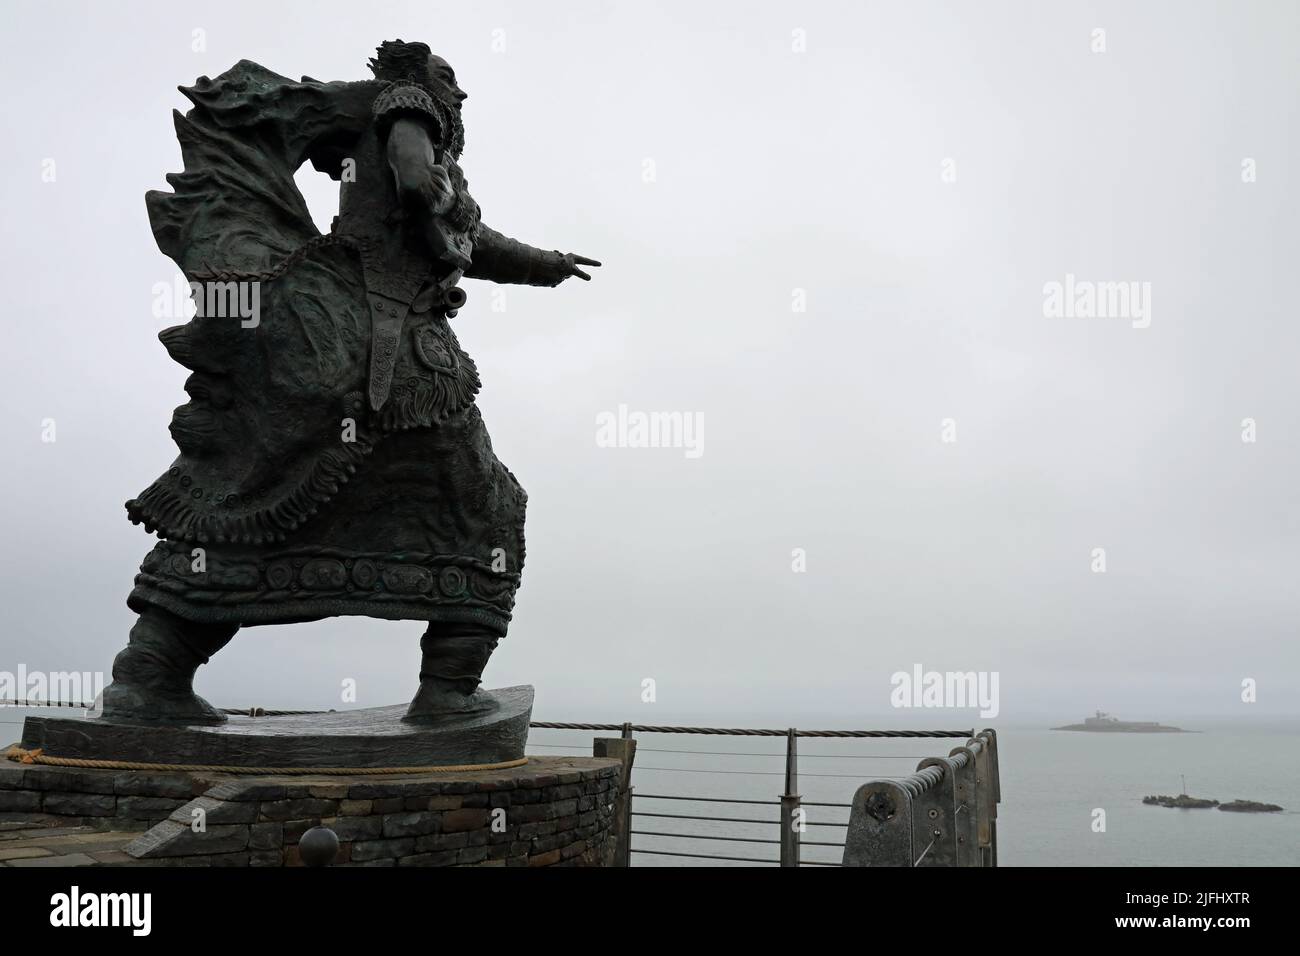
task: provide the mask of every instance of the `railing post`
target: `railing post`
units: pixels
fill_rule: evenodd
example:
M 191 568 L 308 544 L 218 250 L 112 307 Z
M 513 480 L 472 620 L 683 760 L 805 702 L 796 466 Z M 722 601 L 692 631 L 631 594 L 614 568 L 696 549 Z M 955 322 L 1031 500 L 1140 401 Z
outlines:
M 979 866 L 992 867 L 992 822 L 995 811 L 994 796 L 991 777 L 990 750 L 985 737 L 981 736 L 969 739 L 968 744 L 975 754 L 977 797 L 977 843 L 979 850 Z
M 993 728 L 987 728 L 980 736 L 984 737 L 989 751 L 990 780 L 992 792 L 992 801 L 990 825 L 990 843 L 989 866 L 997 867 L 997 806 L 1001 799 L 1000 788 L 1000 775 L 999 756 L 996 732 Z
M 593 757 L 616 757 L 622 761 L 619 794 L 616 801 L 614 820 L 616 835 L 615 866 L 630 867 L 630 854 L 633 790 L 631 784 L 632 771 L 637 742 L 630 736 L 629 725 L 624 724 L 625 736 L 620 738 L 594 738 L 593 743 Z
M 803 823 L 800 807 L 801 798 L 798 792 L 797 751 L 797 731 L 791 727 L 787 733 L 785 784 L 785 790 L 780 799 L 781 803 L 780 822 L 781 829 L 780 844 L 780 867 L 798 867 L 800 863 L 800 833 Z
M 975 755 L 970 747 L 964 746 L 952 749 L 949 756 L 955 758 L 965 756 L 964 760 L 959 759 L 954 762 L 955 776 L 955 792 L 957 808 L 957 867 L 981 866 L 978 833 L 978 794 Z
M 980 867 L 988 866 L 986 847 L 989 831 L 989 801 L 992 791 L 988 784 L 987 767 L 987 750 L 982 739 L 970 738 L 967 744 L 973 755 L 972 760 L 974 769 L 975 797 L 973 820 L 973 848 L 971 866 Z
M 617 865 L 624 868 L 630 868 L 631 842 L 631 829 L 633 813 L 633 801 L 634 789 L 629 782 L 621 797 L 620 805 L 617 819 L 621 822 Z
M 621 734 L 622 739 L 630 742 L 629 758 L 626 765 L 625 789 L 622 804 L 623 839 L 621 845 L 621 854 L 620 863 L 621 867 L 630 867 L 631 841 L 631 831 L 633 812 L 634 789 L 632 785 L 632 759 L 635 755 L 636 745 L 633 735 L 633 724 L 629 721 L 624 721 Z

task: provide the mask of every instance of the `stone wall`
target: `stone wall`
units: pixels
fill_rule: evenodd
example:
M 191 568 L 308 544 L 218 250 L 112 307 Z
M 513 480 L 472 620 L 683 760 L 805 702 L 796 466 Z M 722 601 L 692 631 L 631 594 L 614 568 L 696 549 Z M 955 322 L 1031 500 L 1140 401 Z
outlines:
M 335 866 L 535 866 L 612 865 L 616 846 L 615 814 L 621 783 L 621 761 L 609 758 L 538 757 L 513 770 L 402 776 L 314 776 L 260 777 L 73 770 L 12 764 L 0 765 L 0 819 L 34 819 L 56 826 L 85 821 L 104 829 L 138 829 L 154 824 L 125 848 L 128 855 L 145 865 L 301 866 L 297 844 L 303 832 L 318 824 L 334 829 L 341 843 Z
M 84 770 L 36 765 L 24 765 L 0 759 L 0 822 L 28 822 L 51 826 L 92 826 L 103 829 L 145 829 L 166 819 L 181 806 L 211 788 L 220 778 L 214 775 L 205 777 L 182 773 L 151 773 L 131 771 Z

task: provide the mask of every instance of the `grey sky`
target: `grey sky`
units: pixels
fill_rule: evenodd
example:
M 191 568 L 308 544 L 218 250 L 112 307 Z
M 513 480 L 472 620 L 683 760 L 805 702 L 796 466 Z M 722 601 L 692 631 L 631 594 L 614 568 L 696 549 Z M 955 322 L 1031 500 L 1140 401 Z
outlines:
M 519 239 L 602 259 L 594 282 L 506 290 L 505 312 L 491 311 L 491 287 L 475 282 L 455 328 L 485 379 L 480 402 L 498 454 L 529 491 L 528 560 L 512 629 L 486 673 L 489 686 L 535 683 L 538 718 L 668 720 L 692 713 L 838 714 L 843 722 L 945 723 L 933 713 L 889 711 L 889 674 L 912 668 L 1000 671 L 1002 715 L 1075 718 L 1099 706 L 1135 718 L 1203 714 L 1294 714 L 1300 689 L 1297 326 L 1289 279 L 1297 253 L 1297 7 L 1283 3 L 308 3 L 12 3 L 0 41 L 0 92 L 10 136 L 0 161 L 6 227 L 0 249 L 6 283 L 3 601 L 0 668 L 107 669 L 133 620 L 123 601 L 150 541 L 121 508 L 175 457 L 166 427 L 186 373 L 157 344 L 152 287 L 178 273 L 152 242 L 142 194 L 182 167 L 169 113 L 188 106 L 175 88 L 249 58 L 290 77 L 357 80 L 382 39 L 424 40 L 450 61 L 467 93 L 465 169 L 487 223 Z M 197 690 L 219 705 L 336 706 L 341 679 L 357 679 L 363 704 L 399 703 L 414 693 L 421 624 L 348 619 L 284 628 L 248 628 L 199 675 Z M 1150 327 L 1119 318 L 1044 318 L 1043 285 L 1066 278 L 1151 283 Z M 596 447 L 596 415 L 619 408 L 703 415 L 705 452 Z M 328 224 L 337 186 L 309 171 L 299 176 L 319 223 Z M 1241 679 L 1259 681 L 1259 703 L 1239 703 Z M 640 702 L 642 678 L 657 681 L 657 704 Z M 791 571 L 793 548 L 806 549 L 807 573 Z M 1244 418 L 1257 421 L 1257 442 L 1241 441 Z M 1097 547 L 1106 549 L 1106 574 L 1089 569 Z M 42 420 L 53 418 L 58 441 L 42 443 Z M 1091 52 L 1093 28 L 1105 29 L 1105 53 Z M 1245 158 L 1256 160 L 1257 182 L 1241 181 Z M 205 30 L 206 52 L 192 51 L 192 30 Z

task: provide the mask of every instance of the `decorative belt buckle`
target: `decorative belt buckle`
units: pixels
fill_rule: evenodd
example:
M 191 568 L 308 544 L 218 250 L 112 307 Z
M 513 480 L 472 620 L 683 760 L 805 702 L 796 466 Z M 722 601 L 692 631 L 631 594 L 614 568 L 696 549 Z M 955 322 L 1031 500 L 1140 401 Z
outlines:
M 427 367 L 435 372 L 450 375 L 456 374 L 459 370 L 459 359 L 455 350 L 445 336 L 440 334 L 436 325 L 424 325 L 413 330 L 416 357 Z

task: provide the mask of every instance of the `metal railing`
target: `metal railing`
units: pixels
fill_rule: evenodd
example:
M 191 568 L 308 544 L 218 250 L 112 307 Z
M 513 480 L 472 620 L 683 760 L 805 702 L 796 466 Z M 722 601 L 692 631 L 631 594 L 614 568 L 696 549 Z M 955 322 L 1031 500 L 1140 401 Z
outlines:
M 901 779 L 876 779 L 863 784 L 854 795 L 844 853 L 844 866 L 957 867 L 997 866 L 996 821 L 1000 790 L 996 732 L 988 728 L 946 756 L 922 759 L 915 773 Z
M 866 864 L 876 845 L 866 843 L 850 854 L 849 847 L 855 845 L 855 818 L 866 796 L 849 803 L 804 801 L 799 791 L 798 742 L 799 738 L 964 738 L 968 744 L 953 751 L 954 755 L 969 750 L 996 772 L 996 758 L 992 747 L 983 742 L 994 733 L 986 730 L 976 737 L 973 730 L 817 730 L 692 727 L 538 721 L 529 726 L 538 729 L 596 731 L 619 731 L 621 741 L 631 742 L 625 760 L 625 786 L 620 816 L 627 823 L 619 829 L 618 862 L 629 866 L 632 854 L 693 860 L 733 862 L 786 866 L 897 865 L 881 857 Z M 642 793 L 631 786 L 636 733 L 738 736 L 747 737 L 780 737 L 785 739 L 784 788 L 774 799 L 743 799 L 672 793 Z M 654 821 L 691 821 L 777 828 L 775 833 L 759 836 L 675 832 Z M 915 774 L 897 781 L 890 778 L 867 779 L 857 794 L 876 784 L 899 785 L 904 793 L 925 792 L 933 777 L 941 784 L 945 774 L 930 768 L 921 773 L 926 787 L 910 783 Z M 696 852 L 697 846 L 679 849 L 670 843 L 669 848 L 632 847 L 633 835 L 664 840 L 721 842 L 717 852 Z M 807 808 L 829 808 L 852 811 L 848 823 L 807 819 Z M 844 849 L 842 862 L 801 859 L 802 847 Z M 688 804 L 708 804 L 710 812 L 665 812 L 678 806 L 642 809 L 643 801 L 669 801 L 684 805 L 681 810 L 696 809 Z M 915 865 L 971 865 L 946 862 L 947 855 L 927 845 Z M 811 827 L 846 829 L 846 839 L 809 839 L 806 835 Z M 745 851 L 738 844 L 755 848 L 778 846 L 779 856 L 737 855 Z M 927 768 L 934 761 L 952 761 L 965 768 L 967 757 L 924 758 L 920 765 Z M 961 795 L 977 793 L 975 781 L 961 777 Z M 721 807 L 738 807 L 744 816 L 716 816 Z M 646 747 L 650 752 L 704 754 L 710 751 L 674 751 Z M 995 832 L 991 824 L 981 832 L 993 847 Z M 777 807 L 775 818 L 761 816 L 764 807 Z M 962 810 L 965 820 L 984 816 Z M 609 738 L 597 738 L 598 747 Z M 816 836 L 833 836 L 816 830 Z

